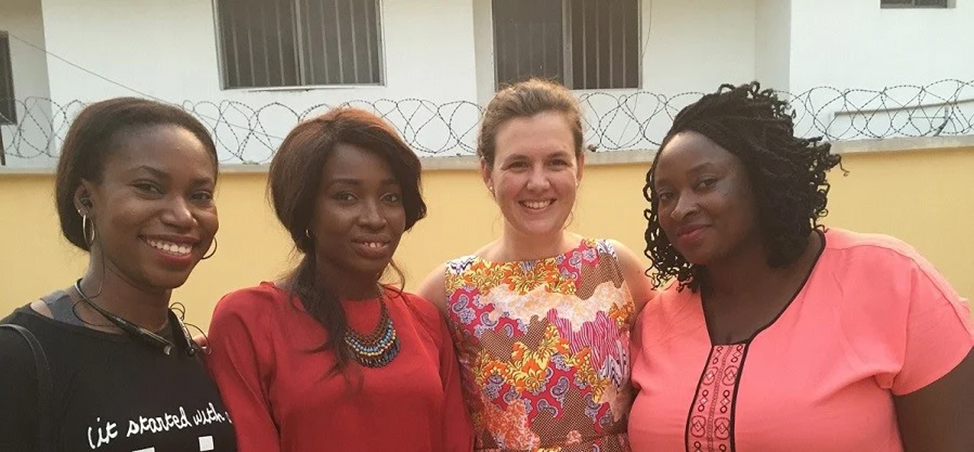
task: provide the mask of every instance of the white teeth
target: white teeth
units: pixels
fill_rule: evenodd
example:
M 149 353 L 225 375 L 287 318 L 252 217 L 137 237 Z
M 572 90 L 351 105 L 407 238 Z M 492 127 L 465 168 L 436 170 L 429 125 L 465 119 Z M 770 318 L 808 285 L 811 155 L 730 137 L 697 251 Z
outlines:
M 552 200 L 548 200 L 544 201 L 523 201 L 521 204 L 531 209 L 539 210 L 545 208 L 553 202 Z
M 145 242 L 154 248 L 159 249 L 165 251 L 169 253 L 180 255 L 188 255 L 191 251 L 193 247 L 186 245 L 181 245 L 169 242 L 165 242 L 147 239 L 146 238 Z

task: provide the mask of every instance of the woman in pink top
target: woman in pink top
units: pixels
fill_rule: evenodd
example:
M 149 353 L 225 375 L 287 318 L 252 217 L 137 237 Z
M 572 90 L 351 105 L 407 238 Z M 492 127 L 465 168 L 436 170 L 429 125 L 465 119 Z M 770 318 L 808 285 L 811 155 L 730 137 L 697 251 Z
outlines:
M 816 223 L 826 212 L 828 185 L 824 174 L 841 162 L 827 144 L 795 137 L 787 105 L 754 83 L 738 87 L 726 85 L 680 112 L 647 176 L 646 195 L 651 204 L 646 237 L 658 284 L 675 279 L 644 311 L 636 326 L 632 380 L 638 394 L 630 416 L 629 433 L 634 451 L 974 451 L 974 361 L 971 357 L 974 333 L 966 303 L 933 267 L 911 247 L 893 238 L 825 228 Z

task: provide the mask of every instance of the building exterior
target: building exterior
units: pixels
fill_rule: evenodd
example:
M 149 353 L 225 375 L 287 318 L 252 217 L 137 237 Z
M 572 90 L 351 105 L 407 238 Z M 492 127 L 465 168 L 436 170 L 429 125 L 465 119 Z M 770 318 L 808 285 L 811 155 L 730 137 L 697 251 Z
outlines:
M 145 96 L 185 106 L 212 127 L 226 163 L 266 163 L 283 136 L 297 120 L 343 102 L 374 109 L 395 123 L 421 156 L 470 155 L 480 107 L 502 83 L 532 75 L 555 77 L 577 91 L 586 106 L 590 141 L 603 150 L 654 150 L 674 111 L 720 84 L 759 80 L 765 86 L 792 93 L 801 132 L 837 140 L 970 134 L 974 112 L 974 35 L 966 30 L 974 20 L 974 3 L 937 0 L 302 0 L 0 0 L 0 31 L 6 32 L 7 64 L 0 66 L 12 83 L 6 104 L 14 120 L 1 127 L 7 166 L 46 166 L 52 163 L 69 120 L 84 103 L 115 96 Z

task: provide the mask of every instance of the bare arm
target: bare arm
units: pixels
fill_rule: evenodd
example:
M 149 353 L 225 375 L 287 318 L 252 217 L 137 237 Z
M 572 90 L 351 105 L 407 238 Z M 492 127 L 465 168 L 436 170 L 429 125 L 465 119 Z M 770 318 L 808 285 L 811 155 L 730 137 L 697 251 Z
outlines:
M 656 292 L 652 285 L 652 281 L 645 273 L 647 267 L 643 264 L 634 252 L 619 242 L 612 239 L 611 242 L 616 251 L 626 283 L 634 300 L 636 308 L 636 314 L 639 313 L 649 300 L 656 296 Z
M 909 394 L 894 398 L 897 418 L 905 452 L 962 452 L 974 451 L 974 371 L 974 352 L 970 352 L 956 368 L 933 383 Z
M 424 298 L 434 304 L 443 315 L 446 315 L 446 305 L 445 280 L 446 264 L 441 264 L 434 269 L 432 273 L 426 278 L 416 291 L 416 294 Z

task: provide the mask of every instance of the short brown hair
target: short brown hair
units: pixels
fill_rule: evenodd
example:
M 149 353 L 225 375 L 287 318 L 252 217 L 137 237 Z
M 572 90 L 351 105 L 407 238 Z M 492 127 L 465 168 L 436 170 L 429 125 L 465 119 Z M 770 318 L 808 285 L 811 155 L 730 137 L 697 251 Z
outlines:
M 560 84 L 547 80 L 535 78 L 516 83 L 498 91 L 489 103 L 483 116 L 477 143 L 477 155 L 485 161 L 488 167 L 493 167 L 496 153 L 496 136 L 500 127 L 507 121 L 517 118 L 528 118 L 544 112 L 553 111 L 563 113 L 568 121 L 574 140 L 575 156 L 580 157 L 584 148 L 581 114 L 581 110 L 577 100 L 570 91 Z
M 61 150 L 55 178 L 55 200 L 63 236 L 71 243 L 82 250 L 89 251 L 82 228 L 82 220 L 74 204 L 74 194 L 82 180 L 101 182 L 106 163 L 115 147 L 115 140 L 119 133 L 143 127 L 171 125 L 185 129 L 195 135 L 212 157 L 216 168 L 218 161 L 216 147 L 208 131 L 202 123 L 186 111 L 176 106 L 141 98 L 121 97 L 95 103 L 85 107 L 71 124 Z

